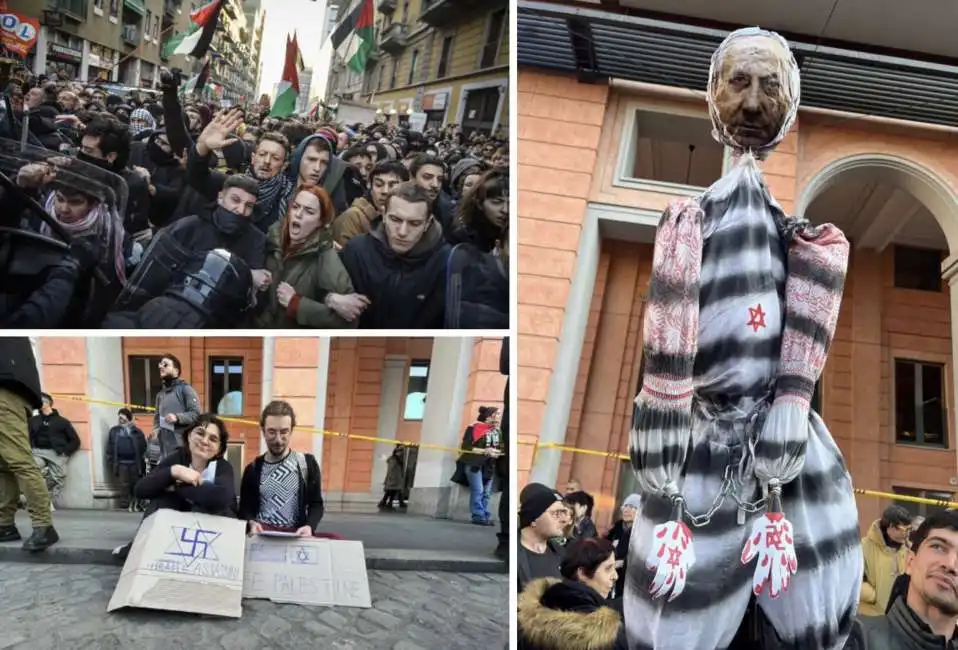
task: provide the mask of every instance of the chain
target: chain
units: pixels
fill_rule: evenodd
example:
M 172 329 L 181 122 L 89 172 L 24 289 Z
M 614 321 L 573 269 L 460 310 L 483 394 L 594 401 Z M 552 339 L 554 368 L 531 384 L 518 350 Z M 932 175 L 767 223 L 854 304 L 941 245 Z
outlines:
M 753 514 L 761 511 L 767 505 L 767 497 L 762 497 L 754 502 L 750 502 L 740 499 L 735 488 L 736 482 L 733 477 L 734 473 L 733 464 L 729 463 L 725 469 L 721 487 L 710 507 L 704 514 L 694 515 L 686 511 L 686 518 L 697 529 L 708 525 L 716 513 L 724 504 L 725 500 L 729 495 L 735 501 L 740 511 Z

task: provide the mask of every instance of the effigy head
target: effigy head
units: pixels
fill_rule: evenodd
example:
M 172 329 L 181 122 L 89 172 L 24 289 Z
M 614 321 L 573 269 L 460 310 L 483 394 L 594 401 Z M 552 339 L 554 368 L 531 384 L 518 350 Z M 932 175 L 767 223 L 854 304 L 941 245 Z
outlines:
M 752 152 L 757 158 L 764 158 L 785 137 L 797 116 L 800 94 L 799 68 L 785 39 L 776 33 L 753 27 L 733 31 L 722 43 L 713 55 L 709 74 L 708 101 L 714 137 L 721 143 L 732 148 L 737 153 Z

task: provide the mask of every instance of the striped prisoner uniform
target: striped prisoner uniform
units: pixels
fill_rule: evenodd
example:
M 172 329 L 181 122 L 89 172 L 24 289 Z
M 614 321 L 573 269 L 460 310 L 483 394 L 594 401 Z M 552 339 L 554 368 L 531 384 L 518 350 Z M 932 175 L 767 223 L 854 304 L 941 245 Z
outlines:
M 633 528 L 625 593 L 625 621 L 631 650 L 714 650 L 730 648 L 752 595 L 751 579 L 756 563 L 741 564 L 741 553 L 758 513 L 743 513 L 730 495 L 704 527 L 691 527 L 696 561 L 688 573 L 686 588 L 674 601 L 652 598 L 648 590 L 655 572 L 646 568 L 654 526 L 675 518 L 667 492 L 681 492 L 691 516 L 707 512 L 719 494 L 727 467 L 743 480 L 732 488 L 743 502 L 758 501 L 768 476 L 783 476 L 782 509 L 794 528 L 798 569 L 787 590 L 774 600 L 765 591 L 755 598 L 778 638 L 763 643 L 768 650 L 837 650 L 844 645 L 856 609 L 863 569 L 859 543 L 858 516 L 849 475 L 839 450 L 820 417 L 808 405 L 836 326 L 849 245 L 839 231 L 830 225 L 815 228 L 785 216 L 764 185 L 755 161 L 746 161 L 714 184 L 699 201 L 682 201 L 666 210 L 659 228 L 645 327 L 645 368 L 642 393 L 636 398 L 631 454 L 636 475 L 647 497 Z M 753 457 L 744 441 L 758 439 Z

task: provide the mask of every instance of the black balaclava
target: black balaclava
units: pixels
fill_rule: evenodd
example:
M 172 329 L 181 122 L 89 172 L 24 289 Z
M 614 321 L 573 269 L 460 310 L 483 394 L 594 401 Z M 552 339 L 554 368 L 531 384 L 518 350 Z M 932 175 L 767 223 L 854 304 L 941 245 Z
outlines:
M 168 152 L 162 149 L 156 142 L 158 136 L 166 134 L 166 129 L 159 129 L 149 136 L 147 146 L 149 155 L 151 160 L 156 164 L 160 166 L 167 166 L 175 164 L 179 164 L 172 152 Z

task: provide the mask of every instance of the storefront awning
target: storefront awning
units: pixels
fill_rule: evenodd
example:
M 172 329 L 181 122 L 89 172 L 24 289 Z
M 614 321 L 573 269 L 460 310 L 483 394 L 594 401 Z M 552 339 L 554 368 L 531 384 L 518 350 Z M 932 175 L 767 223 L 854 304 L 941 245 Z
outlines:
M 519 0 L 517 57 L 519 65 L 577 73 L 586 77 L 610 77 L 705 91 L 711 56 L 727 33 L 716 29 L 543 2 Z M 958 65 L 954 66 L 817 45 L 811 39 L 807 42 L 791 40 L 791 46 L 802 70 L 802 105 L 891 118 L 958 127 Z

